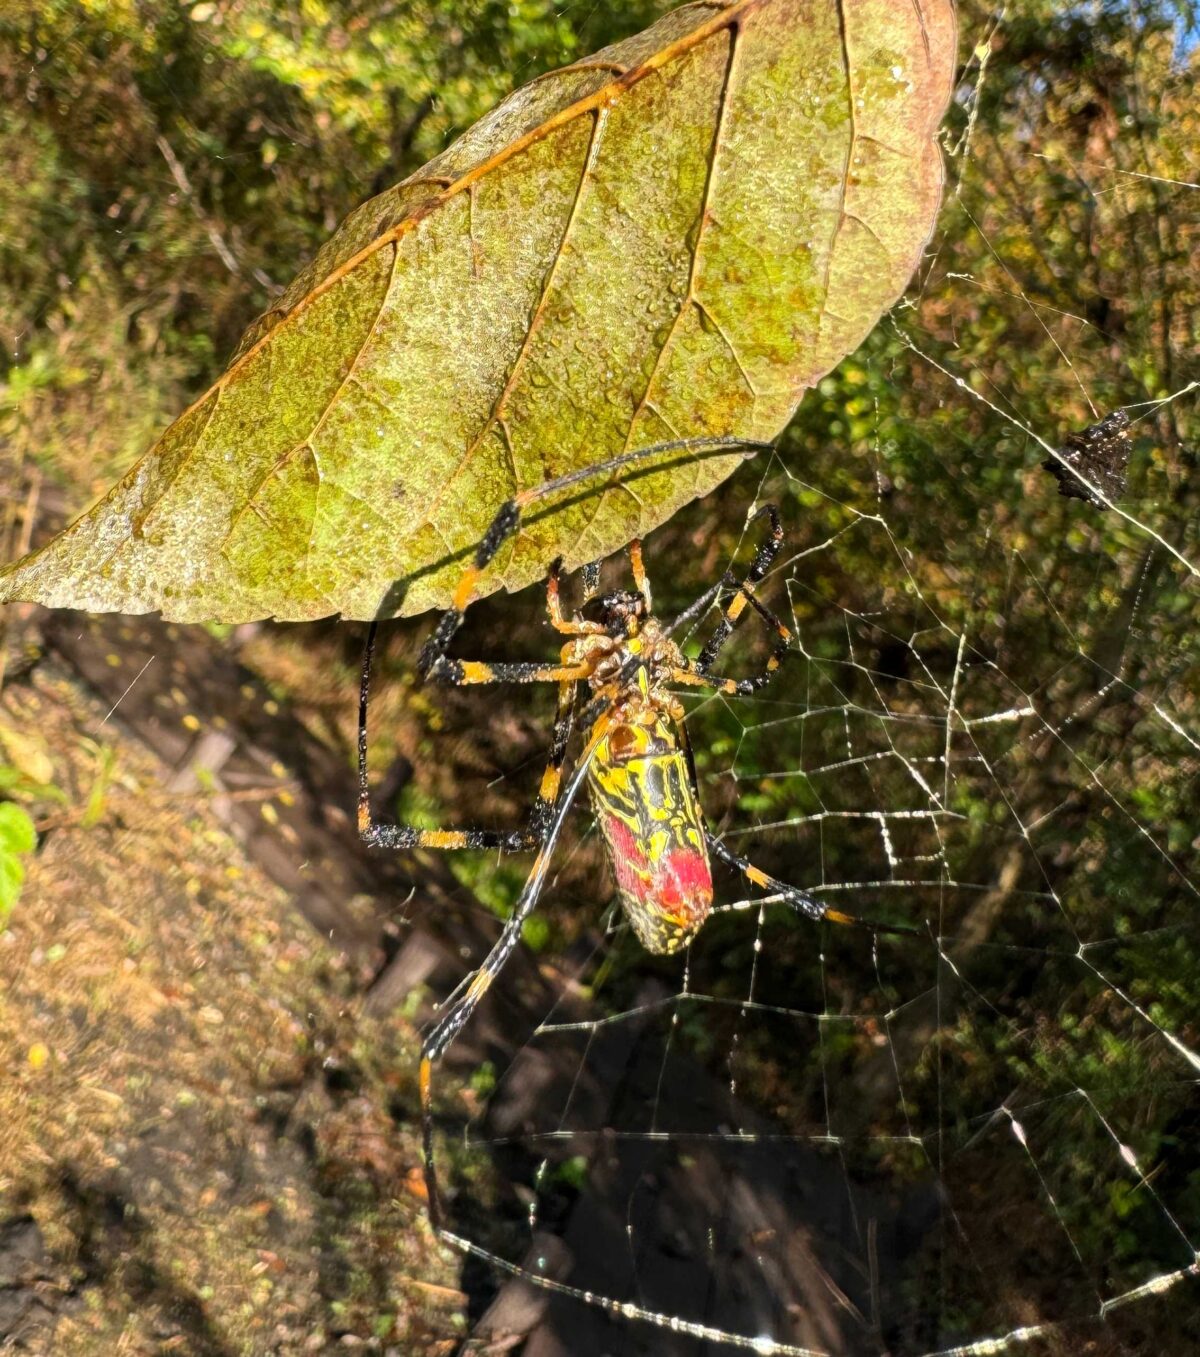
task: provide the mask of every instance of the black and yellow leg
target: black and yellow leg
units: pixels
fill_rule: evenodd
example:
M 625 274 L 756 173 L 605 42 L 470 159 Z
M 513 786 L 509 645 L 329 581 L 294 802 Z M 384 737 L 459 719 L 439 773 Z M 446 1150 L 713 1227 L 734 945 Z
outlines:
M 671 717 L 675 725 L 677 735 L 685 760 L 685 765 L 697 806 L 703 805 L 703 801 L 699 787 L 693 750 L 690 735 L 686 725 L 686 712 L 681 703 L 673 701 Z
M 733 596 L 723 607 L 721 620 L 692 667 L 701 675 L 707 672 L 745 613 L 747 605 L 757 611 L 782 640 L 780 654 L 790 641 L 791 633 L 777 617 L 756 600 L 753 587 L 762 580 L 777 556 L 783 541 L 783 534 L 778 507 L 769 503 L 762 506 L 751 521 L 766 516 L 769 521 L 769 534 L 758 549 L 747 573 L 734 589 Z M 778 661 L 767 670 L 772 673 Z
M 601 561 L 597 560 L 585 564 L 582 568 L 582 602 L 584 605 L 598 594 L 600 581 Z
M 552 732 L 551 747 L 536 798 L 527 823 L 527 832 L 539 845 L 544 841 L 558 805 L 562 772 L 571 735 L 576 699 L 576 685 L 571 682 L 560 683 L 556 716 Z
M 451 607 L 442 614 L 437 626 L 423 647 L 418 662 L 419 670 L 424 677 L 442 678 L 442 671 L 448 663 L 445 652 L 451 640 L 461 626 L 466 609 L 473 600 L 479 578 L 506 539 L 515 532 L 520 522 L 520 510 L 516 500 L 509 500 L 503 504 L 476 548 L 471 564 L 466 568 L 456 588 Z M 474 681 L 492 681 L 484 678 Z
M 779 660 L 774 655 L 768 662 L 768 666 L 761 675 L 743 679 L 697 672 L 693 667 L 678 667 L 671 670 L 670 683 L 696 687 L 703 687 L 728 695 L 748 695 L 765 685 L 778 667 Z
M 724 592 L 736 586 L 736 579 L 731 572 L 727 571 L 722 579 L 709 586 L 704 592 L 673 619 L 666 630 L 666 634 L 672 636 L 687 629 L 707 613 L 714 601 Z
M 450 641 L 461 625 L 465 611 L 474 598 L 479 579 L 506 540 L 518 530 L 524 509 L 544 498 L 594 477 L 617 472 L 678 452 L 680 463 L 712 456 L 742 455 L 752 457 L 763 451 L 775 451 L 770 443 L 732 438 L 697 438 L 672 440 L 623 454 L 565 474 L 521 492 L 501 506 L 475 550 L 472 561 L 460 578 L 451 606 L 441 617 L 437 627 L 423 648 L 418 664 L 422 674 L 431 675 L 438 668 Z M 596 575 L 589 567 L 585 574 L 585 589 L 593 587 Z
M 462 660 L 442 655 L 425 675 L 437 682 L 452 686 L 458 686 L 499 683 L 573 682 L 590 677 L 593 667 L 590 663 L 546 665 L 535 662 L 489 662 Z
M 641 595 L 645 605 L 647 615 L 652 611 L 652 599 L 649 581 L 644 565 L 641 541 L 635 538 L 629 545 L 628 549 L 632 574 L 636 588 Z
M 791 639 L 791 632 L 752 595 L 745 595 L 750 607 L 761 614 L 766 622 L 776 628 L 776 639 L 762 670 L 757 674 L 743 679 L 714 674 L 702 667 L 699 659 L 694 661 L 686 660 L 683 666 L 671 669 L 670 682 L 691 686 L 703 686 L 728 695 L 746 695 L 754 692 L 768 684 L 780 665 Z
M 495 944 L 460 994 L 452 1000 L 423 1039 L 420 1068 L 420 1091 L 422 1110 L 425 1178 L 430 1215 L 435 1228 L 440 1225 L 441 1215 L 432 1132 L 432 1066 L 440 1059 L 462 1029 L 519 942 L 524 924 L 536 907 L 556 844 L 568 811 L 587 774 L 592 755 L 608 731 L 610 719 L 606 712 L 601 712 L 591 729 L 588 741 L 561 796 L 552 805 L 543 840 L 520 895 Z
M 769 657 L 759 673 L 748 678 L 737 679 L 713 674 L 701 664 L 703 655 L 694 661 L 686 661 L 684 666 L 672 670 L 671 681 L 691 686 L 705 686 L 723 693 L 746 695 L 766 685 L 778 669 L 791 641 L 791 631 L 752 594 L 742 595 L 751 609 L 757 612 L 777 634 Z
M 924 930 L 908 926 L 885 922 L 832 909 L 815 897 L 767 874 L 748 860 L 733 852 L 706 828 L 706 840 L 711 854 L 740 872 L 753 885 L 809 918 L 907 936 L 923 935 Z
M 560 633 L 570 636 L 580 636 L 602 634 L 605 629 L 601 623 L 578 619 L 566 619 L 562 612 L 560 592 L 561 557 L 551 565 L 547 580 L 547 609 L 551 624 Z
M 408 825 L 391 825 L 375 821 L 371 814 L 367 766 L 367 725 L 370 677 L 377 626 L 372 624 L 368 632 L 361 673 L 358 735 L 358 830 L 360 837 L 368 846 L 396 850 L 425 849 L 448 850 L 471 849 L 497 849 L 508 852 L 530 851 L 540 846 L 553 816 L 554 806 L 572 726 L 576 692 L 575 683 L 570 679 L 560 682 L 558 705 L 547 766 L 525 829 L 506 831 L 475 828 L 453 829 L 422 829 Z

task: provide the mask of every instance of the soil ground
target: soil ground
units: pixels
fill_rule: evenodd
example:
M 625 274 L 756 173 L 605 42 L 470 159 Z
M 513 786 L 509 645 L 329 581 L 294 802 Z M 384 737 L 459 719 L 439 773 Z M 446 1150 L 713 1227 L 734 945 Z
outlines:
M 199 710 L 205 691 L 229 709 L 229 691 L 191 657 L 172 683 L 162 635 L 87 631 L 78 618 L 61 624 L 41 658 L 0 692 L 0 734 L 61 793 L 40 818 L 41 842 L 0 951 L 0 1346 L 38 1354 L 291 1354 L 347 1348 L 394 1353 L 453 1351 L 465 1325 L 456 1261 L 436 1243 L 425 1219 L 414 1112 L 415 1030 L 399 1013 L 366 1002 L 367 986 L 386 958 L 386 929 L 353 878 L 353 833 L 341 868 L 320 858 L 342 839 L 345 814 L 322 815 L 310 788 L 302 732 L 292 731 L 294 758 L 286 765 L 261 738 L 248 744 L 237 722 Z M 90 664 L 109 669 L 118 693 L 146 643 L 157 647 L 159 678 L 139 690 L 161 715 L 130 720 L 80 674 Z

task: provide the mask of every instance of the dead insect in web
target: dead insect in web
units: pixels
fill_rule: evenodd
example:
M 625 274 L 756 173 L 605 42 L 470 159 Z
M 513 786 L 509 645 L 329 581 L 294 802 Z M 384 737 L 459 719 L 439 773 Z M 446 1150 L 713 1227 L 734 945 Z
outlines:
M 714 454 L 756 453 L 772 446 L 729 439 L 696 439 L 660 444 L 573 472 L 521 493 L 500 508 L 455 591 L 454 600 L 422 650 L 418 666 L 424 678 L 448 685 L 546 682 L 558 685 L 558 705 L 547 764 L 525 829 L 505 832 L 473 828 L 428 830 L 380 823 L 371 814 L 367 776 L 367 717 L 370 670 L 376 627 L 370 629 L 363 661 L 359 714 L 359 834 L 368 845 L 396 849 L 490 849 L 536 852 L 528 878 L 498 940 L 480 967 L 462 985 L 423 1040 L 420 1079 L 426 1184 L 431 1218 L 441 1223 L 432 1138 L 431 1072 L 511 955 L 537 902 L 568 811 L 585 780 L 626 917 L 643 946 L 654 954 L 671 954 L 691 942 L 710 912 L 713 899 L 712 858 L 741 872 L 753 886 L 808 918 L 910 934 L 918 930 L 885 924 L 832 910 L 814 896 L 775 879 L 726 847 L 705 825 L 683 707 L 673 689 L 698 686 L 729 695 L 752 694 L 771 681 L 791 640 L 790 630 L 755 594 L 784 541 L 778 508 L 764 504 L 752 521 L 766 520 L 767 532 L 743 578 L 728 572 L 667 625 L 653 615 L 650 586 L 637 540 L 628 549 L 634 588 L 597 596 L 598 566 L 584 567 L 584 608 L 569 618 L 562 613 L 558 562 L 550 567 L 546 603 L 552 627 L 567 638 L 557 664 L 463 660 L 446 654 L 483 573 L 504 542 L 519 531 L 523 513 L 536 501 L 594 476 L 610 476 L 662 455 L 680 453 L 685 461 Z M 775 638 L 760 673 L 741 679 L 715 674 L 711 667 L 739 622 L 753 612 Z M 712 635 L 694 660 L 671 637 L 702 618 L 715 605 L 720 615 Z M 563 772 L 575 722 L 583 732 L 583 748 L 566 779 Z
M 1083 430 L 1069 434 L 1057 455 L 1046 459 L 1041 465 L 1058 479 L 1060 494 L 1103 508 L 1125 492 L 1130 451 L 1130 418 L 1124 410 L 1119 410 Z

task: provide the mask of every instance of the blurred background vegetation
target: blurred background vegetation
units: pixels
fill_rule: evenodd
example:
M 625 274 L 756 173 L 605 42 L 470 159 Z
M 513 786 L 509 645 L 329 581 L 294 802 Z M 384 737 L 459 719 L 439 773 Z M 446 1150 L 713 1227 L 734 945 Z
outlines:
M 782 501 L 790 548 L 768 598 L 794 621 L 800 644 L 776 688 L 746 704 L 702 703 L 691 721 L 710 818 L 766 867 L 800 884 L 876 883 L 839 901 L 934 924 L 958 944 L 873 955 L 862 939 L 823 939 L 788 919 L 716 918 L 690 984 L 744 1000 L 757 940 L 770 939 L 754 998 L 787 1009 L 871 1015 L 797 1051 L 795 1033 L 686 1010 L 680 1044 L 760 1114 L 798 1135 L 843 1116 L 855 1177 L 895 1196 L 932 1177 L 947 1206 L 939 1223 L 884 1251 L 884 1300 L 833 1351 L 916 1351 L 1050 1321 L 1047 1353 L 1172 1351 L 1196 1311 L 1194 1281 L 1099 1320 L 1098 1301 L 1185 1266 L 1200 1231 L 1200 1109 L 1195 1092 L 1197 935 L 1200 646 L 1196 600 L 1198 438 L 1195 394 L 1152 406 L 1200 378 L 1199 10 L 1184 0 L 961 4 L 960 87 L 946 131 L 948 189 L 939 226 L 907 300 L 804 402 L 773 467 L 755 467 L 649 539 L 647 557 L 663 612 L 696 596 L 729 563 L 756 495 Z M 424 990 L 371 1006 L 434 888 L 464 905 L 463 936 L 512 902 L 526 864 L 471 856 L 414 868 L 415 900 L 364 876 L 345 901 L 354 925 L 331 941 L 290 914 L 275 856 L 306 857 L 278 826 L 295 803 L 349 807 L 358 629 L 338 626 L 211 628 L 206 649 L 173 666 L 174 632 L 152 636 L 148 717 L 196 739 L 173 753 L 130 713 L 100 719 L 138 672 L 132 633 L 92 636 L 99 678 L 44 613 L 10 608 L 0 743 L 4 881 L 30 871 L 0 949 L 14 982 L 0 999 L 0 1051 L 16 1076 L 0 1107 L 0 1325 L 31 1350 L 238 1352 L 315 1352 L 344 1339 L 377 1351 L 454 1351 L 496 1288 L 435 1246 L 422 1217 L 410 1067 Z M 0 336 L 0 465 L 6 559 L 41 540 L 107 486 L 219 372 L 241 333 L 357 203 L 413 171 L 517 84 L 640 28 L 670 6 L 505 0 L 203 0 L 195 4 L 0 0 Z M 394 626 L 373 719 L 380 800 L 414 819 L 520 821 L 548 728 L 548 707 L 417 691 L 412 666 L 428 620 Z M 551 998 L 573 983 L 599 1011 L 628 1012 L 651 980 L 678 991 L 679 973 L 601 932 L 609 890 L 583 812 L 530 941 Z M 224 663 L 329 776 L 281 771 L 250 817 L 269 850 L 229 811 L 227 782 L 196 752 L 230 711 L 203 712 L 206 664 Z M 1058 497 L 1041 448 L 1127 405 L 1136 419 L 1124 515 Z M 475 1237 L 518 1257 L 532 1159 L 453 1159 Z M 546 652 L 536 590 L 474 609 L 462 653 L 519 656 Z M 521 1046 L 498 1038 L 463 1055 L 441 1096 L 458 1122 L 488 1102 L 490 1066 Z M 887 853 L 870 814 L 935 804 L 912 770 L 945 787 L 946 820 L 895 824 Z M 567 1214 L 587 1165 L 564 1153 L 546 1215 Z M 162 759 L 195 772 L 176 809 L 161 802 Z M 879 1148 L 907 1125 L 925 1139 L 924 1157 Z M 266 1166 L 255 1185 L 220 1178 L 240 1155 Z M 179 1029 L 141 1074 L 165 1005 Z M 139 909 L 124 925 L 99 919 L 127 890 Z M 151 1151 L 179 1156 L 174 1174 L 141 1171 Z M 1008 1112 L 1020 1108 L 1032 1151 L 1018 1154 Z M 455 972 L 420 977 L 444 995 Z M 329 812 L 330 843 L 353 829 Z

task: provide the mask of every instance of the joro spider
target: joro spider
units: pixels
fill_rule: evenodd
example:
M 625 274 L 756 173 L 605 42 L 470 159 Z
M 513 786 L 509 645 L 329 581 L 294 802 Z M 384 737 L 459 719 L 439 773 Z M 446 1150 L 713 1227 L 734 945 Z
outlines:
M 422 650 L 417 667 L 424 678 L 448 685 L 545 682 L 558 684 L 558 703 L 546 768 L 525 828 L 508 832 L 474 828 L 429 830 L 379 823 L 371 814 L 367 773 L 367 719 L 370 675 L 377 625 L 369 628 L 361 672 L 358 742 L 358 830 L 367 846 L 397 849 L 536 851 L 535 861 L 511 915 L 482 965 L 463 981 L 423 1040 L 419 1073 L 426 1189 L 431 1220 L 440 1229 L 441 1216 L 432 1138 L 432 1065 L 442 1057 L 512 953 L 539 898 L 552 854 L 571 806 L 585 779 L 626 918 L 648 952 L 668 955 L 689 944 L 703 924 L 713 905 L 712 856 L 740 871 L 752 885 L 809 918 L 904 934 L 919 931 L 835 911 L 807 893 L 772 877 L 726 847 L 705 825 L 683 708 L 671 686 L 704 687 L 727 695 L 751 694 L 772 680 L 791 639 L 791 631 L 754 593 L 782 547 L 783 537 L 778 507 L 765 503 L 751 521 L 766 519 L 769 530 L 742 580 L 729 571 L 666 626 L 655 617 L 639 540 L 627 547 L 634 588 L 597 596 L 599 562 L 584 567 L 584 605 L 599 615 L 564 617 L 560 600 L 560 562 L 551 565 L 546 583 L 549 623 L 567 639 L 558 664 L 480 662 L 450 657 L 446 650 L 461 625 L 481 575 L 534 502 L 594 476 L 621 471 L 662 454 L 683 453 L 685 461 L 706 455 L 774 451 L 773 445 L 733 439 L 691 439 L 661 443 L 575 471 L 520 493 L 501 507 L 477 547 L 447 610 Z M 756 613 L 775 635 L 772 651 L 758 675 L 737 679 L 712 673 L 712 665 L 747 610 Z M 688 658 L 671 637 L 703 615 L 717 601 L 721 618 L 697 658 Z M 583 749 L 564 785 L 563 770 L 575 720 L 585 733 Z M 586 683 L 591 697 L 580 704 L 581 685 Z

